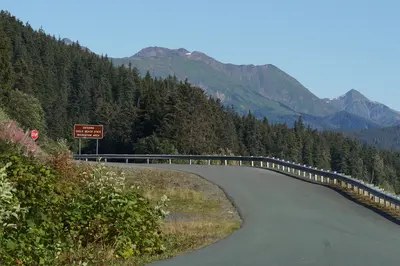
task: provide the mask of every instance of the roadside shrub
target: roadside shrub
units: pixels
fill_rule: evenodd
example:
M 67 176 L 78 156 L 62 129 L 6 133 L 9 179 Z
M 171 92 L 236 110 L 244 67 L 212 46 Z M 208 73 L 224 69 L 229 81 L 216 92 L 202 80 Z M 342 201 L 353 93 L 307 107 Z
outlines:
M 76 161 L 73 161 L 72 156 L 72 152 L 68 149 L 68 145 L 67 141 L 63 139 L 60 139 L 56 141 L 48 142 L 45 148 L 47 154 L 46 158 L 45 163 L 53 168 L 59 172 L 65 178 L 69 179 L 73 179 L 77 177 L 78 171 L 82 171 L 81 167 L 77 167 Z
M 6 173 L 7 168 L 11 166 L 11 163 L 7 163 L 6 165 L 0 168 L 0 235 L 4 235 L 4 228 L 10 228 L 17 229 L 17 225 L 18 221 L 21 217 L 25 210 L 20 207 L 20 203 L 18 199 L 15 194 L 16 190 L 11 183 L 7 178 L 7 171 Z
M 84 263 L 98 264 L 100 258 L 82 251 L 91 251 L 98 245 L 108 250 L 112 250 L 111 256 L 121 258 L 160 253 L 165 249 L 163 245 L 164 240 L 160 228 L 160 224 L 166 214 L 163 209 L 166 199 L 163 199 L 154 207 L 134 189 L 125 186 L 125 177 L 123 173 L 116 174 L 102 165 L 80 167 L 71 171 L 63 165 L 58 165 L 60 158 L 53 158 L 54 168 L 48 167 L 33 157 L 27 157 L 15 152 L 0 155 L 0 264 L 9 265 L 19 263 L 26 265 L 76 265 Z M 65 177 L 64 172 L 77 174 L 74 178 Z
M 127 258 L 142 255 L 146 253 L 151 254 L 159 253 L 164 251 L 163 240 L 160 227 L 160 221 L 165 217 L 165 213 L 162 208 L 166 199 L 162 199 L 157 207 L 152 207 L 148 201 L 137 193 L 135 190 L 125 187 L 125 178 L 123 174 L 117 175 L 115 172 L 109 171 L 105 166 L 102 165 L 92 168 L 90 172 L 84 172 L 80 175 L 80 179 L 84 183 L 79 194 L 75 197 L 73 202 L 70 202 L 65 206 L 63 219 L 76 251 L 89 246 L 92 243 L 100 243 L 114 248 L 116 257 Z M 77 261 L 68 261 L 68 263 L 77 263 Z M 89 261 L 94 264 L 97 261 Z
M 0 257 L 6 265 L 14 263 L 18 260 L 22 262 L 26 265 L 52 264 L 57 257 L 57 253 L 62 249 L 62 239 L 63 225 L 60 219 L 62 210 L 61 208 L 63 199 L 55 190 L 55 186 L 57 178 L 50 169 L 37 163 L 26 157 L 22 157 L 17 154 L 12 154 L 8 155 L 0 155 L 0 164 L 8 166 L 6 169 L 7 182 L 12 185 L 13 196 L 24 210 L 22 217 L 18 221 L 14 222 L 15 226 L 10 228 L 2 227 L 0 241 Z
M 9 120 L 9 117 L 8 116 L 1 106 L 0 104 L 0 123 L 5 121 Z

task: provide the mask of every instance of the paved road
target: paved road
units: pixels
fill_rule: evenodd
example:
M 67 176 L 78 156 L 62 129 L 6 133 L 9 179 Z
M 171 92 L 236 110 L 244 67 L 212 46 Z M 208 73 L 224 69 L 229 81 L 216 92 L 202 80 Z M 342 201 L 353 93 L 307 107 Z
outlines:
M 225 190 L 228 195 L 233 198 L 244 220 L 243 227 L 228 237 L 214 244 L 193 252 L 178 256 L 172 259 L 156 262 L 151 265 L 168 266 L 195 266 L 199 265 L 222 266 L 248 265 L 255 266 L 301 266 L 305 265 L 322 266 L 377 266 L 381 265 L 394 266 L 400 266 L 400 226 L 389 221 L 370 210 L 348 200 L 333 190 L 262 169 L 254 168 L 226 166 L 164 165 L 154 165 L 154 167 L 189 171 L 198 174 L 215 183 Z

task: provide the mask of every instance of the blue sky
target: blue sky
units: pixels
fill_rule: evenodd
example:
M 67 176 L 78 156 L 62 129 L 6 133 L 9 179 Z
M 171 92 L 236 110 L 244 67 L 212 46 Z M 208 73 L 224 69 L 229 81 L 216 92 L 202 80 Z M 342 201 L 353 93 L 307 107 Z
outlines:
M 379 101 L 400 111 L 400 1 L 322 0 L 282 0 L 278 1 L 260 0 L 232 1 L 218 0 L 187 1 L 175 0 L 129 0 L 102 1 L 84 0 L 53 1 L 49 0 L 2 0 L 1 9 L 9 11 L 24 22 L 28 21 L 36 29 L 42 26 L 47 33 L 76 40 L 93 51 L 115 57 L 131 56 L 143 48 L 150 46 L 160 46 L 170 48 L 184 48 L 203 52 L 222 62 L 238 64 L 274 64 L 297 79 L 319 97 L 336 97 L 352 89 L 357 89 L 372 100 Z

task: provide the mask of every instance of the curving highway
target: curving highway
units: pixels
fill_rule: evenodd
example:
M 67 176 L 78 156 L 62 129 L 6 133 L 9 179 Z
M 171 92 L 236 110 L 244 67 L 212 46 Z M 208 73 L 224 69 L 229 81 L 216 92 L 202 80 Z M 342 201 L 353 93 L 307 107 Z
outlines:
M 184 254 L 171 259 L 155 262 L 150 265 L 171 266 L 197 266 L 201 265 L 220 266 L 250 265 L 255 266 L 301 266 L 305 265 L 314 266 L 400 266 L 400 226 L 389 221 L 374 212 L 347 199 L 331 189 L 301 181 L 290 177 L 266 170 L 257 168 L 226 166 L 166 165 L 151 165 L 151 167 L 187 171 L 200 175 L 221 187 L 234 200 L 244 221 L 242 228 L 219 242 L 193 252 Z M 119 164 L 124 167 L 137 167 L 137 165 Z

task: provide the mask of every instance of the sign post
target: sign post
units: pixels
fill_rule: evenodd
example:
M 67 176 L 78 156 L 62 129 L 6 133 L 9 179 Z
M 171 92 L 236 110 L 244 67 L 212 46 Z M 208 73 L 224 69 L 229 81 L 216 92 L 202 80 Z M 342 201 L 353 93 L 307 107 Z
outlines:
M 96 155 L 98 155 L 99 139 L 103 139 L 103 125 L 93 125 L 79 124 L 75 124 L 74 127 L 74 138 L 80 139 L 79 140 L 79 154 L 81 154 L 81 139 L 96 139 Z
M 36 130 L 32 130 L 30 136 L 31 134 L 31 138 L 35 141 L 37 140 L 39 136 L 39 132 Z

